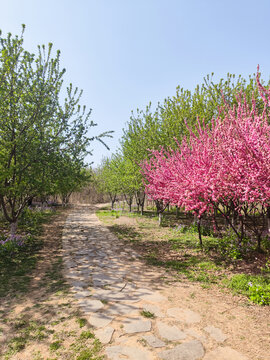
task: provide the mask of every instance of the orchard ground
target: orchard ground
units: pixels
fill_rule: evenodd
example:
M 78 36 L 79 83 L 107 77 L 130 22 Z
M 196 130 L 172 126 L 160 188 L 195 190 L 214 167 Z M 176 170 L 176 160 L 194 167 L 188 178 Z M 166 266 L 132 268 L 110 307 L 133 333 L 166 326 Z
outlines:
M 165 271 L 166 275 L 158 285 L 166 290 L 166 295 L 172 304 L 178 304 L 202 315 L 202 321 L 205 325 L 214 323 L 228 337 L 224 345 L 229 346 L 253 360 L 268 360 L 270 351 L 270 313 L 269 306 L 261 306 L 254 304 L 244 295 L 236 295 L 228 286 L 230 277 L 238 273 L 258 275 L 262 268 L 267 270 L 266 257 L 261 255 L 252 263 L 242 260 L 233 260 L 229 263 L 224 263 L 220 257 L 212 255 L 211 250 L 202 252 L 197 246 L 197 234 L 191 231 L 179 232 L 166 225 L 166 220 L 163 227 L 158 227 L 158 220 L 151 211 L 142 216 L 104 209 L 96 212 L 107 228 L 117 236 L 123 247 L 131 247 L 135 253 L 139 253 L 142 263 L 153 272 Z M 31 269 L 27 272 L 10 273 L 9 286 L 4 288 L 5 293 L 2 292 L 0 329 L 1 353 L 0 358 L 21 360 L 30 359 L 36 360 L 51 359 L 102 359 L 104 348 L 94 336 L 94 329 L 88 322 L 72 293 L 65 277 L 66 273 L 62 263 L 62 231 L 67 217 L 71 209 L 58 212 L 43 227 L 43 232 L 39 237 L 43 242 L 43 248 L 36 250 L 37 258 Z M 126 261 L 132 263 L 133 259 L 127 256 Z M 204 237 L 204 241 L 212 242 L 210 238 Z M 21 276 L 22 282 L 14 281 Z M 151 316 L 145 312 L 144 317 Z
M 35 241 L 43 243 L 42 248 L 32 254 L 36 259 L 35 268 L 31 268 L 27 257 L 19 263 L 10 264 L 17 268 L 7 275 L 1 263 L 1 278 L 5 276 L 5 282 L 0 283 L 1 294 L 0 317 L 0 359 L 35 360 L 48 359 L 100 359 L 99 354 L 101 345 L 89 328 L 79 309 L 66 281 L 64 275 L 61 252 L 62 246 L 62 231 L 70 209 L 60 209 L 50 217 L 49 221 L 42 225 L 42 231 Z M 29 269 L 25 269 L 24 262 Z

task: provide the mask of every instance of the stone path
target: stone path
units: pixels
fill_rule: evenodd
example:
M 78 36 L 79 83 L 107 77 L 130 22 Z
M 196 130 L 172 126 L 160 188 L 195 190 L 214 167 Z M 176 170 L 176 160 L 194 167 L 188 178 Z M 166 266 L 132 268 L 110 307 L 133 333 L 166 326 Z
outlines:
M 67 219 L 63 235 L 63 254 L 67 280 L 71 283 L 73 293 L 86 319 L 95 329 L 95 334 L 105 346 L 104 351 L 106 359 L 153 360 L 157 359 L 174 360 L 249 360 L 245 356 L 226 345 L 226 341 L 229 335 L 223 333 L 222 329 L 216 328 L 214 323 L 205 327 L 201 323 L 201 314 L 188 309 L 175 306 L 169 299 L 169 287 L 164 285 L 164 280 L 167 276 L 165 271 L 147 266 L 133 250 L 119 240 L 102 225 L 94 213 L 94 208 L 83 206 L 74 209 Z M 208 346 L 209 342 L 215 345 Z

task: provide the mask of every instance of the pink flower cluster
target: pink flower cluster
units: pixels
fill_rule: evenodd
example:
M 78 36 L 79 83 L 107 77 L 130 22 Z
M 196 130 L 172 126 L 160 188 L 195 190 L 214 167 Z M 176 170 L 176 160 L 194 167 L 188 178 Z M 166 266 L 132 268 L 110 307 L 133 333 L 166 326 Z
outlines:
M 146 193 L 154 200 L 161 200 L 183 208 L 187 211 L 193 211 L 200 216 L 206 212 L 210 212 L 221 203 L 223 207 L 232 203 L 235 209 L 240 213 L 243 206 L 248 206 L 255 203 L 264 207 L 270 205 L 270 114 L 269 110 L 270 102 L 270 90 L 262 87 L 257 74 L 257 82 L 259 91 L 264 103 L 264 110 L 260 112 L 254 99 L 250 107 L 240 92 L 237 97 L 237 105 L 231 107 L 224 102 L 217 119 L 213 119 L 210 126 L 198 123 L 195 131 L 189 130 L 189 138 L 184 138 L 177 150 L 166 151 L 162 149 L 158 151 L 152 151 L 150 160 L 143 162 L 141 166 L 145 181 Z

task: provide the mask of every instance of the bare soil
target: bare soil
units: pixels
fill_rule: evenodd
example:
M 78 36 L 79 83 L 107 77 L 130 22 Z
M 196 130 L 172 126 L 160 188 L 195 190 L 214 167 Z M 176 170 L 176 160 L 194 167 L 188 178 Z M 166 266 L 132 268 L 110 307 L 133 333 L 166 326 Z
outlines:
M 0 359 L 25 360 L 75 359 L 83 351 L 92 351 L 94 341 L 90 332 L 90 338 L 81 338 L 81 334 L 90 329 L 82 318 L 73 296 L 63 276 L 61 257 L 61 243 L 62 233 L 69 210 L 63 208 L 58 215 L 54 216 L 51 222 L 43 225 L 42 238 L 45 244 L 40 252 L 40 259 L 31 277 L 32 279 L 27 293 L 18 297 L 8 296 L 3 300 L 0 306 Z

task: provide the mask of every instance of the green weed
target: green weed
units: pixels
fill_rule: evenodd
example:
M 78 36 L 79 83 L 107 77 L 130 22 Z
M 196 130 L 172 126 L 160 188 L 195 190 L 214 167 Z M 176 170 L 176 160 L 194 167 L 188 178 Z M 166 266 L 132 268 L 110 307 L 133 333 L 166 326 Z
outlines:
M 74 355 L 74 359 L 79 360 L 101 360 L 105 357 L 97 355 L 102 350 L 102 346 L 98 339 L 95 339 L 91 345 L 91 348 L 89 348 L 89 339 L 92 339 L 92 336 L 88 337 L 83 337 L 79 339 L 70 346 Z M 78 356 L 76 355 L 79 354 Z
M 230 280 L 225 280 L 225 285 L 231 289 L 236 293 L 246 295 L 254 303 L 261 305 L 270 305 L 270 277 L 265 276 L 261 275 L 254 275 L 238 274 L 233 276 Z
M 105 305 L 108 304 L 108 300 L 103 299 L 99 300 Z M 105 288 L 106 288 L 106 287 L 105 286 Z
M 62 341 L 58 340 L 56 341 L 52 343 L 51 343 L 49 347 L 51 351 L 55 351 L 59 349 L 61 347 L 62 343 Z
M 91 331 L 87 330 L 88 331 L 82 331 L 82 333 L 80 335 L 80 339 L 88 339 L 93 338 L 95 337 L 93 333 Z
M 77 324 L 78 323 L 80 328 L 84 327 L 87 323 L 86 319 L 82 318 L 78 318 L 77 320 Z
M 153 318 L 151 319 L 155 318 L 155 314 L 149 311 L 144 310 L 140 312 L 141 315 L 147 318 Z
M 15 320 L 13 325 L 15 336 L 9 340 L 8 347 L 6 354 L 6 358 L 24 349 L 27 344 L 31 341 L 40 341 L 48 337 L 52 332 L 52 330 L 48 330 L 42 323 L 35 321 L 30 321 L 24 318 L 20 318 Z

